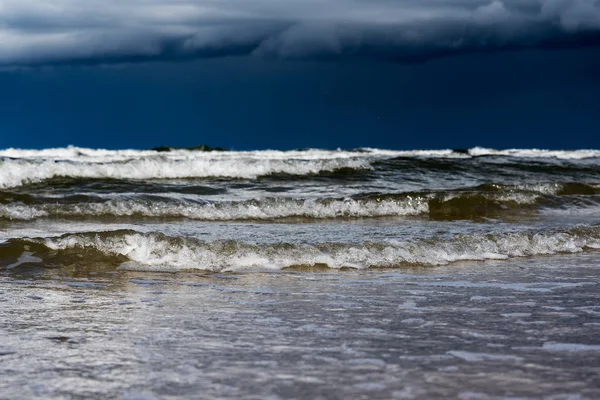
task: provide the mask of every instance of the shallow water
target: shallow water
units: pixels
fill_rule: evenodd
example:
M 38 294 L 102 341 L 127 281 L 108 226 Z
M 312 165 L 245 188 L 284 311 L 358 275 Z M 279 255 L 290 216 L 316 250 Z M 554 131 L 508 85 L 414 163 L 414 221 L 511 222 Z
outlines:
M 33 267 L 4 273 L 0 278 L 0 377 L 0 398 L 123 398 L 127 399 L 180 398 L 463 398 L 467 399 L 512 398 L 592 399 L 600 397 L 600 294 L 599 253 L 516 259 L 515 260 L 460 263 L 445 267 L 325 272 L 289 271 L 224 274 L 202 273 L 159 273 L 91 270 L 51 270 Z

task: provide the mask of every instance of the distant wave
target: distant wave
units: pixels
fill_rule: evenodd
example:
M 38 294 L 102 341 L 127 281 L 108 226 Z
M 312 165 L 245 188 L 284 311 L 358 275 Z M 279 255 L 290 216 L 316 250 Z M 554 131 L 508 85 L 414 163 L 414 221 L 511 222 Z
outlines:
M 85 263 L 110 265 L 124 269 L 159 271 L 174 271 L 192 269 L 215 271 L 240 271 L 256 269 L 280 269 L 289 267 L 322 265 L 331 268 L 343 268 L 394 267 L 404 265 L 420 265 L 429 266 L 442 265 L 463 260 L 498 260 L 515 257 L 581 252 L 587 249 L 600 249 L 600 226 L 578 226 L 573 228 L 509 233 L 460 235 L 404 241 L 393 240 L 356 243 L 267 243 L 255 244 L 242 241 L 206 241 L 189 237 L 173 237 L 157 233 L 142 233 L 132 230 L 70 234 L 49 238 L 12 239 L 0 247 L 0 260 L 4 260 L 4 267 L 20 265 L 26 263 L 47 263 L 66 266 Z
M 150 150 L 103 150 L 70 147 L 54 149 L 34 150 L 7 149 L 0 152 L 0 188 L 14 187 L 60 177 L 99 179 L 135 179 L 140 180 L 198 178 L 231 178 L 250 179 L 277 174 L 304 176 L 343 170 L 371 170 L 373 161 L 400 156 L 464 157 L 449 150 L 403 152 L 373 149 L 363 149 L 351 151 L 306 150 L 284 151 L 202 152 L 176 149 L 166 153 Z
M 69 147 L 63 148 L 36 150 L 8 149 L 0 151 L 0 188 L 16 187 L 59 177 L 98 179 L 144 180 L 198 178 L 229 178 L 250 179 L 279 174 L 294 176 L 307 176 L 338 171 L 357 171 L 372 170 L 379 162 L 391 159 L 460 159 L 487 156 L 493 156 L 541 159 L 580 160 L 600 157 L 600 150 L 551 151 L 547 150 L 500 150 L 477 148 L 462 150 L 429 150 L 397 151 L 366 148 L 347 151 L 341 150 L 333 151 L 312 149 L 288 151 L 275 151 L 271 150 L 257 151 L 201 152 L 176 149 L 166 153 L 150 150 L 109 150 Z
M 478 147 L 476 147 L 468 150 L 468 155 L 473 156 L 503 156 L 525 158 L 545 158 L 570 159 L 575 159 L 600 158 L 600 150 L 591 149 L 575 150 L 554 150 L 532 149 L 512 149 L 500 150 Z
M 411 150 L 403 151 L 368 148 L 360 148 L 352 150 L 339 150 L 305 149 L 284 151 L 274 150 L 207 152 L 173 148 L 167 152 L 152 150 L 136 150 L 132 149 L 116 150 L 82 148 L 73 146 L 63 148 L 33 149 L 18 149 L 12 148 L 0 150 L 0 157 L 6 157 L 16 159 L 56 159 L 104 162 L 156 156 L 161 156 L 171 159 L 193 158 L 222 160 L 247 159 L 255 159 L 282 160 L 295 159 L 314 160 L 348 158 L 371 156 L 396 157 L 402 156 L 413 157 L 463 157 L 465 156 L 452 150 Z
M 217 177 L 255 179 L 261 176 L 277 174 L 300 175 L 311 175 L 345 169 L 358 170 L 372 168 L 368 160 L 357 158 L 289 159 L 269 159 L 243 158 L 223 159 L 191 156 L 183 159 L 173 159 L 163 155 L 129 159 L 125 161 L 80 161 L 8 159 L 0 162 L 0 188 L 14 187 L 58 177 L 102 179 L 135 179 L 139 180 Z
M 206 200 L 203 196 L 123 193 L 107 196 L 78 194 L 65 196 L 45 196 L 0 191 L 0 219 L 17 220 L 32 220 L 40 218 L 146 218 L 180 218 L 209 221 L 252 220 L 272 221 L 289 218 L 312 219 L 424 216 L 438 220 L 475 219 L 488 217 L 517 216 L 524 215 L 528 217 L 539 208 L 566 209 L 571 211 L 586 207 L 597 210 L 600 206 L 600 186 L 580 183 L 540 183 L 535 185 L 514 186 L 489 184 L 463 190 L 411 192 L 407 193 L 372 193 L 340 198 L 314 198 L 272 197 L 248 200 L 232 201 Z
M 600 149 L 558 150 L 534 149 L 496 149 L 480 147 L 475 147 L 466 149 L 414 150 L 390 150 L 364 147 L 351 150 L 339 150 L 306 149 L 285 151 L 273 150 L 212 152 L 197 151 L 184 148 L 173 148 L 168 152 L 153 150 L 142 150 L 128 149 L 118 150 L 96 149 L 69 146 L 64 148 L 32 149 L 25 149 L 11 148 L 0 150 L 0 157 L 17 158 L 42 158 L 80 160 L 89 159 L 98 159 L 99 162 L 120 160 L 161 155 L 173 158 L 182 157 L 194 157 L 212 159 L 254 158 L 259 159 L 292 159 L 296 158 L 309 159 L 326 159 L 374 155 L 374 156 L 397 157 L 448 157 L 453 158 L 485 156 L 502 156 L 526 158 L 547 158 L 570 159 L 600 158 Z

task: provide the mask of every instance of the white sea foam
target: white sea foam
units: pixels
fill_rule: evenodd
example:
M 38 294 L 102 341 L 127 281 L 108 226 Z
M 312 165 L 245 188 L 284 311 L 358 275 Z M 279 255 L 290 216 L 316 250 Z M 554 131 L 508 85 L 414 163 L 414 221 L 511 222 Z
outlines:
M 451 150 L 392 150 L 369 148 L 365 148 L 354 150 L 330 150 L 312 149 L 283 151 L 273 150 L 206 152 L 181 149 L 175 149 L 168 152 L 159 152 L 151 150 L 136 150 L 130 149 L 120 150 L 94 149 L 69 146 L 65 148 L 53 148 L 37 150 L 12 148 L 0 150 L 0 157 L 35 159 L 74 160 L 103 162 L 155 156 L 159 155 L 173 159 L 194 158 L 213 159 L 217 160 L 242 158 L 280 160 L 296 159 L 313 160 L 365 157 L 373 156 L 380 157 L 454 157 L 463 158 L 469 156 L 464 154 L 456 153 Z
M 251 220 L 273 220 L 285 218 L 307 218 L 314 219 L 413 216 L 430 213 L 430 200 L 435 199 L 441 201 L 436 207 L 459 198 L 466 200 L 474 196 L 488 199 L 507 211 L 515 207 L 535 204 L 544 195 L 552 195 L 559 191 L 561 186 L 557 184 L 540 185 L 520 189 L 508 187 L 499 192 L 455 191 L 361 196 L 341 198 L 315 197 L 269 197 L 235 201 L 231 200 L 207 200 L 205 196 L 174 193 L 165 193 L 149 196 L 137 193 L 100 193 L 87 197 L 86 201 L 75 202 L 63 200 L 64 195 L 52 194 L 37 198 L 39 203 L 29 205 L 16 201 L 6 204 L 0 204 L 0 219 L 17 220 L 31 220 L 48 217 L 62 218 L 75 217 L 98 217 L 102 216 L 123 217 L 178 218 L 212 221 Z M 581 204 L 571 205 L 564 210 L 560 201 L 555 199 L 556 205 L 539 209 L 543 215 L 564 214 L 590 215 L 598 210 L 598 203 L 591 198 Z M 450 205 L 451 209 L 458 213 L 457 217 L 463 216 L 468 219 L 471 206 L 468 202 L 463 205 L 459 203 Z M 464 207 L 464 215 L 459 212 Z
M 524 359 L 522 357 L 514 356 L 515 355 L 501 354 L 478 353 L 463 351 L 448 351 L 448 354 L 464 360 L 470 362 L 496 361 L 521 361 Z
M 458 153 L 450 149 L 432 150 L 392 150 L 372 148 L 363 148 L 355 150 L 331 150 L 311 149 L 286 151 L 270 150 L 242 151 L 206 152 L 181 149 L 175 149 L 168 152 L 159 152 L 152 150 L 138 150 L 132 149 L 116 150 L 84 148 L 73 146 L 62 148 L 52 148 L 36 150 L 11 148 L 0 150 L 0 157 L 39 159 L 81 160 L 103 162 L 153 156 L 160 155 L 175 159 L 191 157 L 197 158 L 218 159 L 252 158 L 259 159 L 277 159 L 282 160 L 299 158 L 308 160 L 313 159 L 326 159 L 349 158 L 360 156 L 398 157 L 416 157 L 467 158 L 471 156 L 497 155 L 510 157 L 575 159 L 596 158 L 600 157 L 600 150 L 594 149 L 567 150 L 525 149 L 496 149 L 480 147 L 475 147 Z
M 21 158 L 33 158 L 56 159 L 80 159 L 89 158 L 110 159 L 127 158 L 142 157 L 156 155 L 158 152 L 147 150 L 114 150 L 98 149 L 82 148 L 73 146 L 69 146 L 65 148 L 52 148 L 36 150 L 32 149 L 19 149 L 11 148 L 0 150 L 0 157 Z
M 252 179 L 262 176 L 279 173 L 294 175 L 316 174 L 345 168 L 352 169 L 372 169 L 371 163 L 377 160 L 401 156 L 410 157 L 466 157 L 450 150 L 412 151 L 400 151 L 373 149 L 363 149 L 352 151 L 311 149 L 307 150 L 283 151 L 268 150 L 256 151 L 207 152 L 183 150 L 175 150 L 168 152 L 158 152 L 150 150 L 117 150 L 89 149 L 70 146 L 71 147 L 37 150 L 12 149 L 0 150 L 0 157 L 5 157 L 0 162 L 0 188 L 12 187 L 60 176 L 79 178 L 155 179 L 197 178 L 214 177 L 241 178 Z
M 209 221 L 256 220 L 273 220 L 289 218 L 300 218 L 317 219 L 395 217 L 425 215 L 433 212 L 435 217 L 447 215 L 456 219 L 498 215 L 503 212 L 533 212 L 532 208 L 523 209 L 519 207 L 538 204 L 534 211 L 541 216 L 557 215 L 578 217 L 596 215 L 600 206 L 596 196 L 556 196 L 563 188 L 562 184 L 554 183 L 497 187 L 499 191 L 481 191 L 477 190 L 378 194 L 358 194 L 346 197 L 328 197 L 327 193 L 311 194 L 304 193 L 262 196 L 252 192 L 247 196 L 240 196 L 234 201 L 231 196 L 209 196 L 177 193 L 143 194 L 134 192 L 89 194 L 75 192 L 67 195 L 55 193 L 45 193 L 41 196 L 33 196 L 30 204 L 15 200 L 0 205 L 0 219 L 25 221 L 43 218 L 143 217 L 150 218 L 180 218 Z M 472 210 L 479 201 L 488 201 L 489 210 L 481 208 L 481 213 Z M 70 198 L 80 196 L 82 200 L 75 202 Z
M 350 243 L 262 243 L 258 244 L 241 241 L 203 241 L 195 238 L 181 237 L 171 237 L 160 234 L 126 231 L 89 234 L 72 234 L 58 237 L 33 240 L 55 251 L 71 249 L 94 249 L 109 256 L 119 255 L 130 260 L 121 266 L 126 269 L 173 271 L 184 269 L 197 269 L 217 271 L 235 271 L 253 269 L 279 269 L 296 265 L 326 265 L 332 268 L 366 268 L 372 266 L 391 267 L 406 263 L 426 265 L 442 265 L 463 260 L 483 260 L 548 254 L 581 252 L 586 248 L 600 249 L 600 232 L 597 228 L 577 227 L 569 230 L 522 233 L 510 233 L 491 235 L 458 235 L 448 238 L 406 241 L 391 240 L 374 242 Z
M 520 192 L 518 191 L 510 191 L 493 193 L 477 192 L 469 192 L 465 193 L 460 191 L 448 192 L 439 198 L 443 201 L 449 201 L 456 198 L 468 198 L 478 194 L 487 198 L 490 200 L 501 202 L 510 202 L 522 205 L 534 204 L 540 197 L 540 194 L 553 194 L 550 190 L 544 191 L 538 191 L 534 188 L 530 188 L 533 190 Z M 554 193 L 556 193 L 557 189 Z
M 19 220 L 31 220 L 43 217 L 46 217 L 50 214 L 42 208 L 38 207 L 19 204 L 0 204 L 0 219 Z
M 600 157 L 600 150 L 551 151 L 547 150 L 499 150 L 480 148 L 472 148 L 467 153 L 448 150 L 422 150 L 400 151 L 367 148 L 352 151 L 311 149 L 307 150 L 283 151 L 268 150 L 254 151 L 207 152 L 184 150 L 175 150 L 168 152 L 158 152 L 150 150 L 119 150 L 89 149 L 70 146 L 71 147 L 38 150 L 12 149 L 0 150 L 0 157 L 4 158 L 0 163 L 0 188 L 12 187 L 31 182 L 36 182 L 58 176 L 81 178 L 158 179 L 220 177 L 253 179 L 261 176 L 278 173 L 297 175 L 315 174 L 344 168 L 357 169 L 370 169 L 374 161 L 397 157 L 442 158 L 466 158 L 483 155 L 500 155 L 509 157 L 579 159 Z
M 254 179 L 260 176 L 280 173 L 294 175 L 307 175 L 333 171 L 344 168 L 355 169 L 368 169 L 372 168 L 368 160 L 359 158 L 303 159 L 254 159 L 250 158 L 214 159 L 203 157 L 191 157 L 179 160 L 163 156 L 138 158 L 117 162 L 93 162 L 71 161 L 8 159 L 0 162 L 0 188 L 14 187 L 29 183 L 38 182 L 51 178 L 61 176 L 76 178 L 148 179 L 165 179 L 219 177 Z
M 573 150 L 555 150 L 533 149 L 512 149 L 500 150 L 488 148 L 476 147 L 468 150 L 470 156 L 482 156 L 489 155 L 515 157 L 526 158 L 546 158 L 569 159 L 575 159 L 600 158 L 600 150 L 591 149 Z
M 589 345 L 587 344 L 567 343 L 563 343 L 547 342 L 543 344 L 542 349 L 552 351 L 580 352 L 595 351 L 600 351 L 600 345 L 596 344 Z
M 0 204 L 0 219 L 19 220 L 31 220 L 47 217 L 97 217 L 101 216 L 124 217 L 177 218 L 211 221 L 246 220 L 272 220 L 286 218 L 305 218 L 318 219 L 388 217 L 413 216 L 427 214 L 430 210 L 429 200 L 436 198 L 444 202 L 461 196 L 467 200 L 473 193 L 452 192 L 444 194 L 425 193 L 407 195 L 334 198 L 308 198 L 274 197 L 241 201 L 207 201 L 201 196 L 174 194 L 162 194 L 147 198 L 134 193 L 98 195 L 96 201 L 73 202 L 61 203 L 60 197 L 52 196 L 41 204 L 26 205 L 16 202 L 8 204 Z M 483 193 L 490 200 L 502 203 L 526 205 L 532 204 L 540 197 L 536 193 Z
M 600 352 L 600 345 L 594 344 L 565 343 L 550 342 L 546 342 L 540 347 L 529 346 L 513 347 L 513 349 L 518 350 L 542 350 L 554 352 L 567 352 L 571 353 L 594 352 Z M 588 323 L 583 325 L 589 325 Z
M 29 263 L 40 263 L 43 261 L 41 258 L 35 257 L 32 255 L 33 253 L 25 251 L 21 255 L 15 263 L 8 265 L 4 268 L 9 269 L 15 268 L 21 265 Z
M 129 199 L 115 199 L 104 202 L 86 202 L 74 204 L 54 204 L 24 205 L 18 204 L 0 205 L 0 218 L 15 220 L 29 220 L 45 217 L 88 217 L 103 216 L 126 217 L 132 216 L 184 218 L 209 221 L 246 220 L 268 220 L 286 218 L 311 218 L 315 219 L 338 218 L 358 218 L 392 216 L 409 216 L 422 214 L 428 211 L 427 197 L 409 197 L 401 199 L 378 200 L 374 199 L 332 199 L 328 200 L 277 198 L 236 202 L 201 202 L 180 200 L 176 201 L 153 201 Z

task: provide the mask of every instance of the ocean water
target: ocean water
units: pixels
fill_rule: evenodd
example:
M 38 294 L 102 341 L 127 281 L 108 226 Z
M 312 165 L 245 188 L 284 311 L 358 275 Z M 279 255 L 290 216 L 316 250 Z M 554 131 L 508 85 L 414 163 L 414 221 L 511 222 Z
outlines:
M 40 150 L 0 149 L 0 364 L 0 398 L 469 398 L 534 398 L 573 399 L 600 397 L 600 338 L 600 150 L 557 151 L 484 149 L 396 151 L 376 149 L 223 152 L 104 150 L 72 147 Z

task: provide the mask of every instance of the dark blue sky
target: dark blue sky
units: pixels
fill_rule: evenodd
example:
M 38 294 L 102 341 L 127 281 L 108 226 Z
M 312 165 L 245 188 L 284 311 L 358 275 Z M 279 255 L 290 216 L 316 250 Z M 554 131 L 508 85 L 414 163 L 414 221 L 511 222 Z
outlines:
M 589 47 L 584 49 L 507 51 L 442 57 L 419 63 L 403 63 L 375 60 L 286 60 L 231 56 L 182 62 L 156 62 L 109 66 L 73 66 L 37 67 L 0 72 L 0 147 L 44 148 L 70 145 L 110 148 L 146 148 L 160 145 L 189 146 L 203 143 L 237 149 L 322 147 L 327 148 L 350 148 L 362 146 L 402 149 L 421 148 L 454 148 L 478 146 L 501 148 L 600 148 L 600 47 Z

